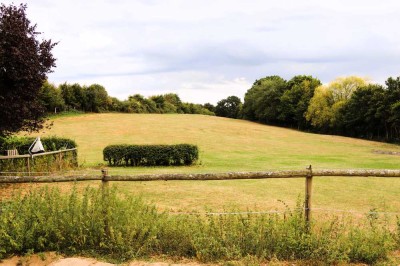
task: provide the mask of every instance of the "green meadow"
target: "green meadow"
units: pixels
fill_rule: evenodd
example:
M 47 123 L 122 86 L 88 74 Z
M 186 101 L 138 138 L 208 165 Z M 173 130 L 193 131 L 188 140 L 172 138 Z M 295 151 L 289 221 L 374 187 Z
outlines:
M 109 114 L 84 114 L 73 116 L 64 116 L 53 118 L 54 125 L 51 129 L 40 133 L 41 137 L 54 135 L 74 139 L 78 145 L 78 153 L 81 169 L 72 174 L 100 174 L 100 168 L 107 167 L 110 175 L 122 175 L 170 173 L 193 173 L 303 169 L 311 164 L 314 169 L 367 169 L 400 169 L 400 156 L 379 154 L 373 151 L 387 151 L 400 152 L 398 145 L 370 141 L 337 136 L 313 134 L 289 129 L 264 125 L 247 121 L 200 115 L 162 114 Z M 203 211 L 207 209 L 218 210 L 230 209 L 267 211 L 284 209 L 286 205 L 294 207 L 298 199 L 304 196 L 304 178 L 292 179 L 241 180 L 231 181 L 166 181 L 144 182 L 114 182 L 115 185 L 130 193 L 140 195 L 146 200 L 156 204 L 160 209 L 174 211 Z M 372 209 L 387 212 L 400 212 L 400 180 L 393 178 L 315 177 L 313 184 L 313 207 L 318 209 L 316 215 L 350 210 L 361 215 Z M 101 156 L 103 148 L 111 144 L 177 144 L 186 143 L 198 145 L 200 152 L 200 158 L 196 165 L 188 167 L 108 167 Z M 68 189 L 72 184 L 62 184 L 63 188 Z M 88 182 L 95 187 L 98 183 Z

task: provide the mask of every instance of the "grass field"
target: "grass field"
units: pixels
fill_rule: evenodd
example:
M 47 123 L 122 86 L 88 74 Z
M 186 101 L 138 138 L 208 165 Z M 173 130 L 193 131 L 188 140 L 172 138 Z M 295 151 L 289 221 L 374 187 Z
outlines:
M 105 163 L 102 159 L 102 151 L 105 146 L 112 144 L 164 144 L 187 143 L 199 145 L 200 151 L 200 165 L 188 168 L 147 168 L 129 169 L 129 172 L 158 172 L 163 171 L 186 172 L 230 171 L 304 168 L 311 163 L 314 168 L 397 168 L 400 162 L 400 157 L 389 155 L 378 155 L 371 152 L 375 150 L 381 150 L 400 151 L 400 146 L 335 136 L 323 135 L 306 133 L 288 129 L 263 125 L 246 121 L 198 115 L 113 114 L 89 114 L 55 119 L 53 129 L 41 135 L 54 135 L 72 138 L 79 144 L 79 162 L 85 166 L 95 166 Z
M 109 144 L 167 144 L 186 143 L 198 145 L 200 152 L 199 164 L 189 167 L 117 168 L 109 168 L 110 174 L 162 173 L 186 172 L 185 173 L 274 170 L 285 169 L 302 169 L 311 164 L 314 169 L 331 168 L 362 168 L 395 169 L 400 168 L 400 156 L 375 154 L 373 150 L 400 151 L 400 147 L 395 145 L 342 137 L 307 133 L 245 121 L 198 115 L 118 114 L 87 114 L 75 116 L 55 118 L 52 130 L 41 132 L 41 136 L 55 135 L 74 139 L 78 145 L 79 162 L 84 167 L 89 167 L 94 170 L 85 170 L 86 173 L 100 174 L 99 167 L 105 164 L 102 158 L 102 149 Z M 304 179 L 275 179 L 273 180 L 251 180 L 192 182 L 184 181 L 116 183 L 122 190 L 141 195 L 147 200 L 155 203 L 162 209 L 172 210 L 201 211 L 207 208 L 218 210 L 235 207 L 241 210 L 250 209 L 267 210 L 284 208 L 282 201 L 293 208 L 298 197 L 302 198 L 304 187 Z M 328 209 L 351 210 L 364 213 L 373 208 L 383 211 L 400 212 L 400 179 L 366 178 L 332 178 L 316 177 L 313 186 L 313 205 L 317 208 Z M 90 182 L 94 185 L 99 183 Z

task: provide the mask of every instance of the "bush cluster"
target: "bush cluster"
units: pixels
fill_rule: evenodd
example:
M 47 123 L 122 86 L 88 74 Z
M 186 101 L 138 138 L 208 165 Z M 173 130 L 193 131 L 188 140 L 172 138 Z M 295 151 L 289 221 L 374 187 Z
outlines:
M 0 138 L 0 150 L 3 154 L 6 150 L 17 149 L 19 154 L 28 154 L 28 150 L 31 145 L 35 139 L 34 137 L 11 137 L 7 138 Z M 67 149 L 76 148 L 77 146 L 76 142 L 70 139 L 58 137 L 54 136 L 49 137 L 41 138 L 41 141 L 46 152 L 49 151 L 55 151 L 63 149 Z
M 155 256 L 179 257 L 191 259 L 195 258 L 203 262 L 234 261 L 250 259 L 256 262 L 263 262 L 274 259 L 283 260 L 303 260 L 309 265 L 334 265 L 342 263 L 362 263 L 373 264 L 386 259 L 388 255 L 399 247 L 397 241 L 399 232 L 390 231 L 389 226 L 383 226 L 376 220 L 366 221 L 361 227 L 349 221 L 335 218 L 316 224 L 306 225 L 301 208 L 295 211 L 288 210 L 284 215 L 272 214 L 214 215 L 170 215 L 166 213 L 159 213 L 156 208 L 131 195 L 122 194 L 114 188 L 87 188 L 81 195 L 75 188 L 69 193 L 60 193 L 59 189 L 42 188 L 8 200 L 3 200 L 0 208 L 0 259 L 15 254 L 49 251 L 56 251 L 73 255 L 88 255 L 105 257 L 123 262 L 131 259 Z
M 178 144 L 176 145 L 111 145 L 104 148 L 103 153 L 104 160 L 108 162 L 110 166 L 119 166 L 123 165 L 128 166 L 170 166 L 189 165 L 194 163 L 198 158 L 198 150 L 197 146 L 188 144 Z
M 30 172 L 52 172 L 57 170 L 74 168 L 78 166 L 77 151 L 75 150 L 63 153 L 60 158 L 60 154 L 52 154 L 35 157 L 35 159 L 30 161 Z M 0 150 L 3 156 L 7 150 L 17 149 L 19 155 L 28 154 L 28 149 L 36 138 L 30 137 L 11 137 L 7 138 L 0 138 Z M 46 152 L 75 148 L 77 147 L 76 142 L 70 139 L 52 136 L 52 137 L 41 138 L 41 141 Z M 14 158 L 16 159 L 0 160 L 0 171 L 3 172 L 27 172 L 27 158 Z

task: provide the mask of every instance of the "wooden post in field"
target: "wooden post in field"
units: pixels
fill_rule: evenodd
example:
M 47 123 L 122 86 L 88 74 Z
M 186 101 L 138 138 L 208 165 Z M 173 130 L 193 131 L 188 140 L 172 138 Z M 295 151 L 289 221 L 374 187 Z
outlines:
M 108 177 L 108 171 L 107 169 L 103 169 L 101 170 L 102 176 L 102 184 L 103 188 L 107 186 L 108 186 L 108 180 L 107 182 L 106 177 Z
M 62 152 L 60 152 L 59 155 L 59 169 L 61 172 L 62 168 L 62 161 L 63 155 L 62 157 Z
M 30 176 L 30 171 L 31 173 L 30 168 L 30 159 L 31 158 L 27 157 L 27 164 L 28 176 Z
M 106 237 L 110 238 L 111 236 L 111 234 L 109 224 L 109 218 L 110 212 L 109 214 L 108 197 L 109 190 L 108 183 L 109 183 L 106 179 L 108 176 L 108 171 L 107 169 L 103 169 L 101 170 L 102 176 L 102 203 L 104 222 L 104 231 L 106 235 Z
M 311 218 L 311 204 L 312 186 L 312 180 L 313 176 L 312 171 L 312 167 L 311 165 L 307 168 L 309 171 L 306 177 L 305 192 L 305 219 L 307 223 L 309 223 Z

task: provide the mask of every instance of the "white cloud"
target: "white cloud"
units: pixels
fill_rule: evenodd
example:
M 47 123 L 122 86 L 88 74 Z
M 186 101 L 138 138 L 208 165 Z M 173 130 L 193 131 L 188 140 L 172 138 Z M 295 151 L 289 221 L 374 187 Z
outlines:
M 370 0 L 305 1 L 289 0 L 276 1 L 254 0 L 250 1 L 240 0 L 190 0 L 151 0 L 112 0 L 84 1 L 72 0 L 66 1 L 32 0 L 28 5 L 28 17 L 38 25 L 38 30 L 43 31 L 43 36 L 61 42 L 54 50 L 58 68 L 49 77 L 54 83 L 69 82 L 100 83 L 106 87 L 110 95 L 122 98 L 135 93 L 146 95 L 168 92 L 178 93 L 183 100 L 197 102 L 214 102 L 231 95 L 242 97 L 254 80 L 269 75 L 280 75 L 287 79 L 297 74 L 310 74 L 326 82 L 338 76 L 357 74 L 363 76 L 369 75 L 375 81 L 382 82 L 391 75 L 397 75 L 400 68 L 400 39 L 397 33 L 400 18 L 397 13 L 400 8 L 400 2 L 391 0 L 380 3 Z

